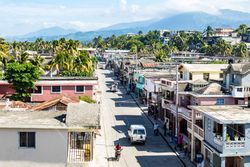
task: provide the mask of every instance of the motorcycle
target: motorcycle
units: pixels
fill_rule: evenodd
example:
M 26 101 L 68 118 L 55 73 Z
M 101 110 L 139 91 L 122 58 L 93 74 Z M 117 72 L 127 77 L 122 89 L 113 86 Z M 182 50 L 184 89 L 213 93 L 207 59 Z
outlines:
M 120 150 L 115 149 L 115 160 L 118 161 L 119 161 L 121 154 L 122 149 L 118 149 Z

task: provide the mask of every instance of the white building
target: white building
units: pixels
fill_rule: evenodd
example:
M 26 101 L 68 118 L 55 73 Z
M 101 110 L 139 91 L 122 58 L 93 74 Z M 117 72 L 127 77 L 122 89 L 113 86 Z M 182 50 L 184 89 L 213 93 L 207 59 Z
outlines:
M 99 128 L 99 106 L 95 104 L 76 104 L 70 103 L 67 112 L 63 111 L 6 111 L 0 111 L 0 141 L 1 145 L 0 154 L 0 167 L 64 167 L 76 163 L 82 164 L 87 163 L 93 159 L 93 141 L 94 131 Z

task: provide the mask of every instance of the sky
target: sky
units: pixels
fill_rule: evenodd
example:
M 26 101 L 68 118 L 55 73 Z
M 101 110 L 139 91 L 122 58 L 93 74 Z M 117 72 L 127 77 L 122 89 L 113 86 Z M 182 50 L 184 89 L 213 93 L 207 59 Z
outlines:
M 195 11 L 201 11 L 213 14 L 219 14 L 219 9 L 231 9 L 250 13 L 250 0 L 0 0 L 0 36 L 12 36 L 21 35 L 41 29 L 51 27 L 58 26 L 69 29 L 73 28 L 82 31 L 86 31 L 95 30 L 115 24 L 120 23 L 145 20 L 157 18 L 161 18 L 184 12 Z

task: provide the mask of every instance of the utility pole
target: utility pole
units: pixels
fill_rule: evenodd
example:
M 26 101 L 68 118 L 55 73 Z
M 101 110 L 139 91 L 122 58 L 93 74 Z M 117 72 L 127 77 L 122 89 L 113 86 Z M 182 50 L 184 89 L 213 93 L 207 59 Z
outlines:
M 138 54 L 137 51 L 138 53 L 137 49 L 137 45 L 136 47 L 136 70 L 138 73 Z
M 178 116 L 178 106 L 179 102 L 178 87 L 178 64 L 176 64 L 176 127 L 175 131 L 176 129 L 175 134 L 177 138 L 178 136 L 179 131 Z

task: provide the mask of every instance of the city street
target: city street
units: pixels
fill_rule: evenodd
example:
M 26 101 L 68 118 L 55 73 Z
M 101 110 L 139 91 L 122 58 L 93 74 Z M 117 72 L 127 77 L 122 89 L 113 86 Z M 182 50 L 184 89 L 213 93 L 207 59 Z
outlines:
M 114 79 L 113 73 L 108 70 L 98 70 L 99 84 L 99 88 L 101 91 L 101 117 L 102 125 L 101 136 L 97 136 L 96 149 L 97 153 L 95 154 L 99 157 L 95 157 L 96 161 L 95 166 L 124 167 L 164 167 L 168 166 L 171 167 L 182 167 L 182 164 L 174 152 L 168 147 L 167 143 L 163 140 L 161 136 L 155 136 L 153 133 L 153 127 L 151 123 L 143 113 L 131 97 L 125 93 L 125 89 L 119 84 L 119 91 L 114 93 L 109 91 L 109 86 L 113 83 Z M 145 126 L 147 131 L 147 140 L 145 145 L 135 144 L 131 145 L 127 137 L 127 131 L 130 124 L 141 124 Z M 123 148 L 122 155 L 120 161 L 112 161 L 112 157 L 114 157 L 114 147 L 118 142 Z

